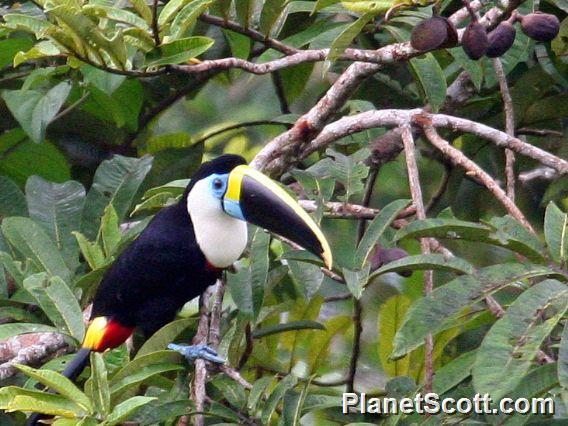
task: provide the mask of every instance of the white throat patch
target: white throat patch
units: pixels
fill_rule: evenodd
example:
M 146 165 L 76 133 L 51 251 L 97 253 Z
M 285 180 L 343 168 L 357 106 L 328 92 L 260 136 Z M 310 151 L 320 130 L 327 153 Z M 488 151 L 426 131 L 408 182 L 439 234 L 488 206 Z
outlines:
M 188 195 L 187 202 L 187 209 L 192 221 L 197 242 L 209 263 L 218 268 L 225 268 L 231 265 L 241 256 L 247 245 L 247 225 L 244 221 L 231 217 L 223 211 L 220 200 L 211 193 L 209 179 L 203 179 L 196 183 Z

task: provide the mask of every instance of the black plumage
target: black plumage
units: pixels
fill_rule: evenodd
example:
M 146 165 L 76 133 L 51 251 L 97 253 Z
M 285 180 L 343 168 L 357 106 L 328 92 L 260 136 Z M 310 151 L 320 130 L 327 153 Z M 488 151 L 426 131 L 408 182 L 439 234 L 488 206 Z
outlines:
M 104 316 L 119 322 L 123 326 L 140 328 L 147 337 L 172 320 L 179 309 L 188 301 L 198 296 L 218 279 L 222 271 L 208 266 L 204 255 L 197 243 L 192 223 L 187 208 L 187 197 L 195 182 L 213 173 L 222 174 L 228 173 L 235 167 L 246 162 L 242 157 L 234 155 L 225 155 L 202 165 L 193 177 L 183 196 L 177 204 L 162 209 L 152 220 L 136 240 L 123 252 L 105 275 L 98 289 L 93 303 L 92 318 Z

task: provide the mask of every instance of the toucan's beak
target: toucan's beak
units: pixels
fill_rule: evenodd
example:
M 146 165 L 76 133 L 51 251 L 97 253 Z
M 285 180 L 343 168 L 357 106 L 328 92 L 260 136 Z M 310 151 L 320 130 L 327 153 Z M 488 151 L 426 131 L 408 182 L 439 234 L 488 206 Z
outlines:
M 328 268 L 332 268 L 332 255 L 328 242 L 316 223 L 286 191 L 268 177 L 246 165 L 240 165 L 233 169 L 229 175 L 227 190 L 223 199 L 223 207 L 226 213 L 258 226 L 292 241 L 320 257 Z

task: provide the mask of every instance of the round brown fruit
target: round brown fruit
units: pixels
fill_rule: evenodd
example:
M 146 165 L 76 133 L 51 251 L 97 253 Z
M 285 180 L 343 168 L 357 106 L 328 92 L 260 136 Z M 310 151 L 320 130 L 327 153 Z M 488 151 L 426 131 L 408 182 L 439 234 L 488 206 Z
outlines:
M 489 44 L 485 55 L 492 58 L 500 57 L 510 49 L 514 42 L 516 34 L 516 30 L 512 24 L 506 21 L 499 24 L 495 29 L 488 34 L 488 42 Z
M 544 42 L 553 40 L 557 35 L 560 28 L 560 24 L 559 20 L 555 15 L 536 12 L 523 16 L 519 16 L 522 30 L 526 35 L 539 42 Z
M 410 42 L 413 48 L 420 51 L 427 51 L 435 49 L 442 46 L 448 39 L 448 24 L 447 19 L 439 16 L 434 16 L 434 17 L 424 20 L 420 23 L 412 30 Z
M 476 21 L 471 21 L 468 25 L 465 30 L 462 37 L 462 48 L 470 59 L 477 60 L 484 56 L 488 48 L 489 44 L 487 33 L 483 25 Z

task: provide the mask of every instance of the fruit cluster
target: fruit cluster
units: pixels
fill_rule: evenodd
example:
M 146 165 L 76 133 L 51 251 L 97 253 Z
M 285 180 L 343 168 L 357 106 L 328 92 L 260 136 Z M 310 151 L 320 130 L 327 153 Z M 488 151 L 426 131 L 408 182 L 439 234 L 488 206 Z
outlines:
M 555 38 L 559 31 L 560 25 L 559 19 L 555 15 L 537 12 L 523 15 L 514 12 L 509 19 L 500 23 L 495 29 L 488 33 L 483 25 L 472 14 L 472 19 L 465 29 L 461 39 L 462 48 L 469 58 L 477 60 L 484 56 L 495 58 L 501 56 L 509 50 L 513 44 L 516 36 L 515 23 L 520 22 L 522 31 L 528 36 L 537 41 L 542 42 L 550 41 Z M 440 16 L 434 16 L 423 21 L 413 29 L 410 42 L 413 48 L 423 51 L 456 46 L 458 42 L 458 36 L 455 26 L 447 19 Z

